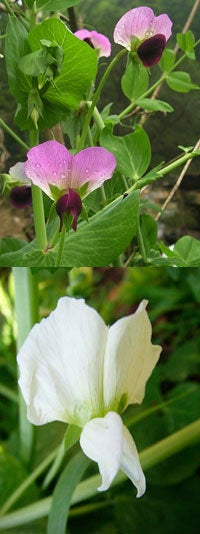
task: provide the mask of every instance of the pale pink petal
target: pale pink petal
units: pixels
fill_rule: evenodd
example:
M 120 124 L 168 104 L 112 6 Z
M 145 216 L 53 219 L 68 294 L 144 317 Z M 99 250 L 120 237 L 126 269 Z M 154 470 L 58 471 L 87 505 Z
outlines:
M 115 27 L 114 32 L 114 41 L 119 44 L 130 50 L 131 46 L 131 40 L 134 36 L 141 40 L 146 38 L 146 34 L 150 29 L 155 17 L 152 9 L 148 7 L 139 7 L 128 11 L 120 19 Z
M 106 180 L 111 178 L 113 173 L 116 166 L 116 160 L 112 153 L 105 149 L 100 147 L 91 147 L 81 151 L 73 158 L 71 178 L 71 183 L 70 187 L 73 189 L 78 189 L 86 183 L 88 183 L 86 194 L 100 187 L 104 182 Z
M 65 146 L 53 140 L 50 140 L 34 147 L 30 149 L 27 155 L 27 160 L 24 166 L 24 168 L 26 175 L 31 181 L 34 184 L 41 188 L 48 196 L 52 197 L 51 191 L 49 185 L 50 184 L 54 185 L 62 190 L 66 190 L 70 184 L 69 183 L 72 161 L 72 156 Z
M 95 31 L 89 31 L 85 29 L 82 29 L 77 31 L 74 35 L 80 39 L 82 40 L 86 40 L 86 39 L 90 40 L 94 48 L 99 50 L 99 57 L 109 57 L 111 53 L 111 44 L 108 38 L 102 34 L 99 33 Z
M 173 24 L 167 14 L 162 14 L 156 17 L 155 16 L 152 26 L 152 31 L 154 35 L 159 34 L 165 35 L 166 41 L 170 38 L 172 31 L 171 33 L 172 24 Z

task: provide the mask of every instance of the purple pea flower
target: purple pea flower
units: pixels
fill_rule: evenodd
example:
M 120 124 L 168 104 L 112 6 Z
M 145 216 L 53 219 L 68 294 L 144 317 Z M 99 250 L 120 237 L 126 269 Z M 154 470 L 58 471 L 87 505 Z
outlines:
M 114 39 L 115 43 L 120 44 L 132 52 L 136 52 L 145 67 L 150 67 L 158 62 L 161 57 L 167 41 L 171 35 L 172 22 L 167 14 L 162 14 L 156 17 L 152 9 L 148 7 L 141 6 L 133 9 L 124 14 L 118 22 L 114 30 Z
M 102 34 L 98 33 L 95 31 L 89 31 L 85 29 L 80 29 L 74 33 L 75 36 L 81 40 L 85 41 L 86 42 L 93 48 L 97 49 L 98 51 L 98 57 L 109 57 L 111 53 L 111 44 L 108 38 Z
M 106 180 L 111 178 L 116 166 L 116 161 L 114 156 L 106 149 L 99 147 L 93 147 L 84 149 L 74 156 L 69 152 L 65 146 L 52 139 L 30 149 L 27 154 L 27 160 L 23 165 L 22 171 L 29 180 L 44 191 L 48 196 L 56 201 L 56 209 L 61 221 L 60 230 L 62 227 L 64 214 L 73 216 L 72 228 L 76 230 L 77 224 L 77 220 L 82 208 L 82 204 L 81 199 L 85 197 L 91 192 L 100 187 Z

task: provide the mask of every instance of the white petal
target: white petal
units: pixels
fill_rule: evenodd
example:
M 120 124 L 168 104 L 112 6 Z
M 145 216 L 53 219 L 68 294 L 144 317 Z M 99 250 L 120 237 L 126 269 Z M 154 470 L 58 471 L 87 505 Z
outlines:
M 23 162 L 19 162 L 10 168 L 9 173 L 11 180 L 16 181 L 24 185 L 31 185 L 31 181 L 29 179 L 26 175 L 24 169 L 24 164 Z
M 51 313 L 47 319 L 43 319 L 40 324 L 34 326 L 19 353 L 18 360 L 20 371 L 20 377 L 19 384 L 28 408 L 28 417 L 31 422 L 38 425 L 55 420 L 65 421 L 82 426 L 90 419 L 100 412 L 102 404 L 102 369 L 105 346 L 108 330 L 104 322 L 96 311 L 85 304 L 84 300 L 65 297 L 59 300 L 57 308 Z
M 144 493 L 146 489 L 146 483 L 144 474 L 141 467 L 137 450 L 135 443 L 128 429 L 124 425 L 123 430 L 123 450 L 121 463 L 120 468 L 128 477 L 137 488 L 137 497 L 141 497 Z
M 108 410 L 123 411 L 128 404 L 135 403 L 141 403 L 144 396 L 146 383 L 154 367 L 158 360 L 161 350 L 161 346 L 152 345 L 151 340 L 152 330 L 146 309 L 147 301 L 142 301 L 135 314 L 128 316 L 117 321 L 109 330 L 104 363 L 104 399 L 105 405 Z
M 93 419 L 86 424 L 81 434 L 80 440 L 80 444 L 84 452 L 89 458 L 98 463 L 100 473 L 102 477 L 102 483 L 98 490 L 101 491 L 107 490 L 115 477 L 120 467 L 122 452 L 123 428 L 122 418 L 116 412 L 110 412 L 103 418 L 99 418 Z

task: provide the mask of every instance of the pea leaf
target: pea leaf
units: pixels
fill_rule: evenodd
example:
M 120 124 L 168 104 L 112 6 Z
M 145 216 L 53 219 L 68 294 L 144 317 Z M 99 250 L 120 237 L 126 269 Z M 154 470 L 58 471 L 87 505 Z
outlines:
M 119 137 L 112 135 L 110 127 L 106 127 L 102 130 L 100 138 L 101 146 L 111 151 L 115 156 L 117 160 L 117 168 L 119 172 L 135 181 L 137 181 L 145 172 L 150 164 L 151 156 L 151 150 L 149 138 L 145 131 L 140 127 L 136 125 L 135 132 L 127 135 L 123 137 Z
M 174 71 L 166 77 L 166 81 L 169 87 L 174 91 L 186 93 L 193 89 L 199 89 L 199 86 L 191 81 L 191 78 L 189 74 L 185 72 L 181 71 Z

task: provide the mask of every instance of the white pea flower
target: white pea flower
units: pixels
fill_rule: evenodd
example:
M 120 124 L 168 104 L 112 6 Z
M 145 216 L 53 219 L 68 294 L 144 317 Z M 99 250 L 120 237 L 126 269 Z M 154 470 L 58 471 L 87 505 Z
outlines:
M 161 347 L 151 344 L 152 329 L 146 310 L 147 301 L 142 301 L 135 314 L 120 319 L 109 328 L 98 313 L 81 299 L 63 297 L 59 301 L 56 309 L 46 318 L 32 328 L 18 355 L 20 374 L 19 384 L 27 406 L 27 414 L 29 421 L 36 425 L 40 425 L 57 420 L 82 427 L 80 439 L 81 448 L 87 456 L 98 464 L 102 480 L 100 491 L 108 489 L 119 469 L 126 473 L 137 489 L 137 498 L 145 492 L 145 478 L 140 463 L 135 443 L 129 431 L 124 425 L 120 415 L 129 404 L 141 403 L 144 396 L 146 383 L 160 355 Z

